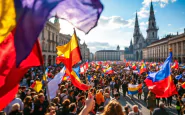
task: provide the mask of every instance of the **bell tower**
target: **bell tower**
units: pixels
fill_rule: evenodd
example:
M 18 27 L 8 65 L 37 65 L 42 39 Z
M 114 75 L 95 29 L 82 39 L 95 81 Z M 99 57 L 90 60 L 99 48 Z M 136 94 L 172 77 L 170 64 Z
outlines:
M 150 14 L 148 22 L 148 28 L 146 32 L 147 32 L 147 36 L 146 41 L 149 46 L 152 42 L 159 40 L 158 39 L 158 26 L 157 28 L 156 23 L 154 11 L 152 2 L 151 1 L 150 10 Z

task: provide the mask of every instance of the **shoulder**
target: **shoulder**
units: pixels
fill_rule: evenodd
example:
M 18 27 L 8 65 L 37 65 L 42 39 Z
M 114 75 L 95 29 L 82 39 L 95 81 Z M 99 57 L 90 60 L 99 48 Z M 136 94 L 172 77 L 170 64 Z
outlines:
M 160 111 L 160 108 L 155 108 L 153 112 L 154 113 L 156 113 Z

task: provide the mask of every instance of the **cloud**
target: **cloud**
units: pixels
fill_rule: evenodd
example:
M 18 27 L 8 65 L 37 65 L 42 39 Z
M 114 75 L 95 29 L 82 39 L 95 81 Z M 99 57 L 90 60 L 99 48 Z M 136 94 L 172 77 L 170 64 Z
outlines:
M 107 42 L 88 42 L 87 45 L 91 50 L 92 53 L 93 51 L 93 53 L 99 50 L 116 50 L 117 46 L 118 45 L 111 45 Z
M 138 13 L 138 15 L 139 19 L 143 18 L 147 18 L 149 15 L 149 10 L 146 9 L 146 7 L 142 7 Z
M 171 26 L 171 24 L 168 24 L 168 26 Z
M 160 7 L 163 8 L 167 5 L 163 3 L 160 3 Z
M 144 26 L 148 25 L 148 21 L 146 22 L 142 22 L 141 21 L 140 26 Z
M 104 28 L 105 27 L 107 27 L 107 29 L 113 29 L 122 28 L 126 26 L 128 23 L 129 25 L 129 20 L 126 20 L 119 16 L 113 16 L 109 17 L 101 16 L 98 24 Z
M 144 0 L 142 3 L 143 5 L 141 9 L 139 10 L 138 14 L 140 19 L 143 18 L 147 18 L 149 14 L 149 9 L 151 2 L 151 0 Z M 162 8 L 163 8 L 171 1 L 171 3 L 177 2 L 175 1 L 177 0 L 152 0 L 153 4 L 157 4 L 158 5 Z
M 125 19 L 120 16 L 110 16 L 112 17 L 101 16 L 101 17 L 98 23 L 97 27 L 96 27 L 90 31 L 91 32 L 86 35 L 81 31 L 77 29 L 76 28 L 77 37 L 78 35 L 81 40 L 80 42 L 81 44 L 85 41 L 87 43 L 88 47 L 90 50 L 90 52 L 96 52 L 97 50 L 110 49 L 116 49 L 117 45 L 120 45 L 120 49 L 123 50 L 124 50 L 125 46 L 129 46 L 130 40 L 132 38 L 133 34 L 133 29 L 135 20 L 135 16 L 133 19 Z M 60 33 L 73 35 L 73 27 L 69 22 L 60 19 L 59 21 L 60 23 Z M 54 18 L 50 19 L 51 22 L 54 22 Z
M 178 1 L 176 0 L 171 0 L 172 3 Z

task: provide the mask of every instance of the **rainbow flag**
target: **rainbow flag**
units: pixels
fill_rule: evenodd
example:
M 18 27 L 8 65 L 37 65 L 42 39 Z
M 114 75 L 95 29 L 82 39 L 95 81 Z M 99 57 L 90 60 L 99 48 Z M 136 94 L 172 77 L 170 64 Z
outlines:
M 113 72 L 112 67 L 110 67 L 108 68 L 103 70 L 104 72 L 104 73 L 108 74 L 112 74 Z
M 128 93 L 129 95 L 133 95 L 138 93 L 138 90 L 142 88 L 142 84 L 138 84 L 134 85 L 132 84 L 128 84 Z
M 144 63 L 142 63 L 140 70 L 140 74 L 143 74 L 141 73 L 146 72 L 146 67 Z

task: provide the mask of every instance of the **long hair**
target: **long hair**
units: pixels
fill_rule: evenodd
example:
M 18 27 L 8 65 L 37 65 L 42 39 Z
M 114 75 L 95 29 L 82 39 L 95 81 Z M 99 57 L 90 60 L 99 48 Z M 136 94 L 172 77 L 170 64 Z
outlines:
M 115 100 L 111 100 L 108 104 L 107 106 L 106 104 L 106 106 L 103 113 L 100 115 L 124 115 L 124 113 L 123 113 L 121 104 L 117 101 Z
M 30 107 L 30 103 L 32 102 L 32 100 L 31 96 L 26 96 L 24 100 L 24 106 L 28 107 L 29 105 Z

